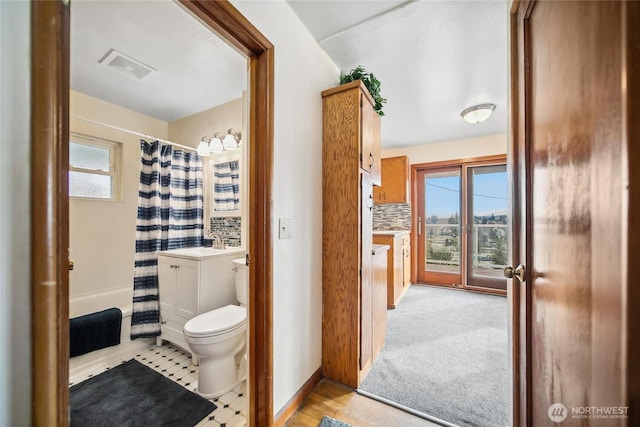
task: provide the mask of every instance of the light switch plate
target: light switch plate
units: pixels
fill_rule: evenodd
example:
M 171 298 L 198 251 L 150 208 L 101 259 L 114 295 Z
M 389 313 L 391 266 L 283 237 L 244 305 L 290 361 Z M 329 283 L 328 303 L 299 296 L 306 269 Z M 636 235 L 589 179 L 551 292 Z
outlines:
M 284 218 L 280 218 L 279 223 L 279 238 L 282 239 L 292 239 L 293 237 L 293 219 Z

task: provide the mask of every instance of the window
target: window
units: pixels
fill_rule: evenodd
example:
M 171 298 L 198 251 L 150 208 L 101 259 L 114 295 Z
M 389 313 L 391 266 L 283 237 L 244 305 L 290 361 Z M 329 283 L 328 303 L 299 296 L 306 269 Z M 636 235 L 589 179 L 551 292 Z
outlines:
M 85 136 L 72 134 L 69 149 L 69 196 L 74 197 L 107 200 L 119 200 L 119 194 L 121 143 Z

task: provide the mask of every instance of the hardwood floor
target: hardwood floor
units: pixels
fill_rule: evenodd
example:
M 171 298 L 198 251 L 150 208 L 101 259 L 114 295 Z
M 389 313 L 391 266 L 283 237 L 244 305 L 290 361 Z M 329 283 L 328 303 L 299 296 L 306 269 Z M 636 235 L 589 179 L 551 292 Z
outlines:
M 322 418 L 326 415 L 350 424 L 355 427 L 414 427 L 437 426 L 437 425 L 382 403 L 358 394 L 352 389 L 327 379 L 323 379 L 318 385 L 301 408 L 296 412 L 286 424 L 286 427 L 317 427 Z

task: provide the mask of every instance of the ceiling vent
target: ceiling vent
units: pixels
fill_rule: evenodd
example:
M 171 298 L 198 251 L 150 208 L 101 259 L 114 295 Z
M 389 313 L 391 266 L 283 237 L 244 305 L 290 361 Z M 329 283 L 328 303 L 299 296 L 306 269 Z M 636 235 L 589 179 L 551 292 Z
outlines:
M 99 62 L 99 63 L 121 72 L 138 81 L 143 81 L 149 78 L 152 74 L 156 72 L 157 70 L 118 51 L 111 49 Z

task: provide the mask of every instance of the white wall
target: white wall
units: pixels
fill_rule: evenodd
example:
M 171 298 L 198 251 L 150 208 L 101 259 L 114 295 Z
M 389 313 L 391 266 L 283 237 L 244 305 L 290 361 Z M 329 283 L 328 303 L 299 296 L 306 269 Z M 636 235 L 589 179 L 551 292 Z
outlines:
M 0 310 L 0 426 L 29 426 L 31 422 L 31 403 L 30 364 L 31 360 L 30 295 L 30 275 L 29 271 L 30 239 L 29 173 L 30 169 L 30 59 L 28 53 L 30 49 L 30 3 L 25 1 L 17 2 L 0 1 Z
M 274 413 L 278 412 L 321 365 L 322 252 L 322 105 L 320 92 L 339 83 L 339 70 L 317 44 L 315 40 L 286 3 L 281 1 L 233 1 L 234 6 L 275 45 L 275 82 L 274 131 L 273 230 L 277 231 L 278 218 L 293 218 L 294 237 L 290 240 L 278 240 L 276 233 L 273 247 L 274 355 Z
M 507 137 L 505 133 L 459 140 L 454 140 L 403 148 L 382 150 L 382 158 L 406 155 L 408 156 L 411 164 L 415 164 L 485 156 L 491 155 L 506 154 L 507 148 Z
M 204 182 L 204 230 L 206 236 L 210 230 L 210 219 L 213 215 L 213 197 L 207 196 L 213 194 L 213 164 L 226 162 L 239 159 L 240 173 L 241 214 L 234 216 L 240 216 L 244 219 L 248 216 L 247 201 L 248 201 L 246 160 L 247 150 L 246 128 L 247 118 L 247 92 L 243 91 L 241 96 L 236 99 L 192 115 L 168 123 L 168 134 L 171 141 L 184 141 L 183 144 L 196 147 L 203 136 L 212 137 L 216 131 L 226 135 L 227 131 L 232 128 L 242 133 L 243 140 L 242 151 L 238 152 L 228 151 L 213 154 L 203 158 Z M 241 224 L 241 240 L 245 249 L 247 246 L 247 222 L 243 220 Z
M 132 294 L 134 264 L 138 187 L 140 168 L 140 137 L 71 118 L 70 131 L 116 141 L 122 143 L 122 189 L 120 201 L 110 201 L 70 198 L 70 256 L 75 262 L 75 269 L 70 274 L 70 298 L 120 289 L 128 289 Z M 163 138 L 167 138 L 167 123 L 71 90 L 70 103 L 70 114 L 76 116 Z

